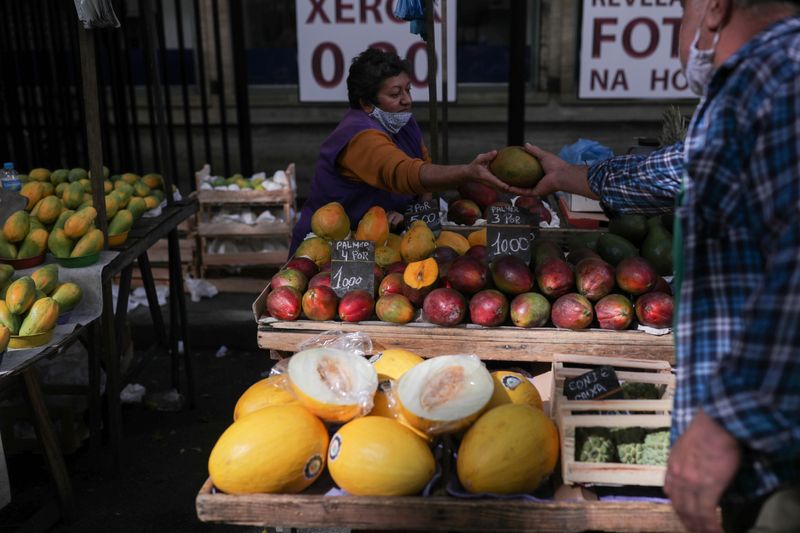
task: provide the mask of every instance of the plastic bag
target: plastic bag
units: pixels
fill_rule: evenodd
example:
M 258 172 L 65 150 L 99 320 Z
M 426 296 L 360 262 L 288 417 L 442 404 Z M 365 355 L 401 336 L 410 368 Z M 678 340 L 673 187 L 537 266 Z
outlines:
M 372 353 L 373 349 L 372 343 L 370 337 L 366 334 L 359 332 L 345 333 L 339 330 L 330 330 L 303 342 L 298 347 L 298 351 L 306 350 L 318 347 L 328 347 L 354 353 L 361 356 L 365 356 Z
M 424 6 L 422 0 L 400 0 L 395 4 L 394 13 L 395 17 L 404 20 L 410 21 L 410 31 L 411 33 L 420 35 L 423 40 L 427 41 L 425 14 Z
M 110 28 L 116 28 L 120 27 L 120 23 L 115 13 L 111 0 L 74 0 L 75 5 L 78 17 L 85 29 Z
M 596 162 L 610 158 L 614 155 L 611 149 L 593 140 L 585 139 L 582 138 L 573 144 L 564 146 L 557 155 L 568 163 L 577 164 L 586 163 L 590 165 Z

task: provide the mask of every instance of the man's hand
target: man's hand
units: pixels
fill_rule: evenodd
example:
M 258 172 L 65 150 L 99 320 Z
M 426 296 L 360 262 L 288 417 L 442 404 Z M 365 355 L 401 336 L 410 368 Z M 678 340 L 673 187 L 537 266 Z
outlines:
M 591 190 L 588 183 L 588 168 L 584 165 L 576 165 L 568 163 L 554 154 L 541 149 L 527 142 L 523 148 L 539 160 L 545 173 L 544 177 L 540 181 L 530 192 L 534 195 L 544 197 L 549 194 L 558 191 L 574 193 L 594 199 L 600 199 Z
M 671 498 L 673 507 L 683 523 L 691 531 L 722 533 L 722 528 L 716 510 L 722 494 L 734 476 L 740 464 L 741 451 L 735 438 L 714 420 L 699 411 L 685 432 L 676 442 L 670 451 L 664 488 L 665 493 Z

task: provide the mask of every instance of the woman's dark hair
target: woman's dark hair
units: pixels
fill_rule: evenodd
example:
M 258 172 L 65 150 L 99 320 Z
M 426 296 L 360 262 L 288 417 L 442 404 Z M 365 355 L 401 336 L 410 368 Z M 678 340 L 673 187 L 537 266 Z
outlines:
M 403 72 L 410 74 L 410 67 L 408 62 L 391 52 L 386 52 L 376 48 L 368 48 L 352 60 L 347 79 L 348 96 L 350 107 L 354 109 L 360 109 L 360 99 L 375 104 L 377 100 L 377 95 L 384 81 L 388 78 L 396 76 Z

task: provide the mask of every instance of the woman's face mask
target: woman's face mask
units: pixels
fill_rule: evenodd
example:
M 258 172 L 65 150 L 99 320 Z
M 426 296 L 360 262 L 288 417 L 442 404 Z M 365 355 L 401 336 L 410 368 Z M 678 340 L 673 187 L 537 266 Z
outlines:
M 381 110 L 376 104 L 371 112 L 368 115 L 379 122 L 383 128 L 393 135 L 397 133 L 400 129 L 406 125 L 412 116 L 412 112 L 388 112 Z
M 710 50 L 701 50 L 697 47 L 700 36 L 700 31 L 699 27 L 693 41 L 690 47 L 688 56 L 687 63 L 684 69 L 684 73 L 691 91 L 698 96 L 703 95 L 714 73 L 714 57 L 717 44 L 719 40 L 719 30 L 714 35 Z

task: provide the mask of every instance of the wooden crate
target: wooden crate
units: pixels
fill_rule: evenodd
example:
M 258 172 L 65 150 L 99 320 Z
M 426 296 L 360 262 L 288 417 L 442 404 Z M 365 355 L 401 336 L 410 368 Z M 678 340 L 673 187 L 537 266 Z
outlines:
M 648 361 L 609 357 L 591 357 L 555 354 L 552 373 L 553 383 L 550 403 L 551 413 L 559 429 L 561 452 L 562 479 L 566 484 L 587 483 L 618 485 L 662 486 L 667 467 L 655 465 L 638 465 L 618 463 L 597 463 L 575 461 L 576 439 L 576 429 L 588 427 L 622 428 L 637 427 L 657 429 L 671 427 L 671 412 L 675 386 L 675 379 L 668 364 L 662 361 Z M 610 365 L 614 367 L 620 382 L 647 383 L 665 387 L 661 400 L 601 400 L 579 401 L 565 399 L 563 391 L 565 379 L 582 375 L 596 365 Z M 565 367 L 569 363 L 582 365 L 574 367 Z
M 196 511 L 200 521 L 263 527 L 343 528 L 364 529 L 396 529 L 430 531 L 481 531 L 504 532 L 534 531 L 564 533 L 590 530 L 595 531 L 624 532 L 643 531 L 675 532 L 684 531 L 670 504 L 638 501 L 563 501 L 541 502 L 485 498 L 467 499 L 442 496 L 416 497 L 324 496 L 322 490 L 312 491 L 316 485 L 302 494 L 267 494 L 231 495 L 214 492 L 211 481 L 207 480 L 196 497 Z

